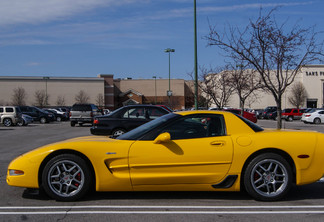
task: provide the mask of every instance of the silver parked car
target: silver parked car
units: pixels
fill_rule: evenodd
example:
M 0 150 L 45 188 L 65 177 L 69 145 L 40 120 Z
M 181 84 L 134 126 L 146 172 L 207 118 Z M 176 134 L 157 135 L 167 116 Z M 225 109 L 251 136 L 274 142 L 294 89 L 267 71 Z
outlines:
M 324 110 L 318 110 L 314 109 L 308 112 L 303 114 L 301 120 L 302 121 L 306 124 L 306 123 L 310 123 L 319 124 L 324 122 Z

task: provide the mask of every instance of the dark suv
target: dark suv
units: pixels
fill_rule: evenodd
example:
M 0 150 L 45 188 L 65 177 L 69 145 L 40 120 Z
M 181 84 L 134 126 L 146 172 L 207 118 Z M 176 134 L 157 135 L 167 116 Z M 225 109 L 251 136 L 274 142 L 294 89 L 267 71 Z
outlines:
M 54 121 L 54 115 L 47 112 L 43 110 L 36 107 L 30 106 L 20 106 L 20 109 L 23 114 L 28 115 L 32 117 L 34 121 L 38 121 L 43 124 L 46 123 L 48 123 Z
M 81 126 L 85 123 L 91 123 L 91 125 L 93 121 L 93 117 L 98 115 L 102 115 L 102 114 L 97 107 L 93 104 L 74 104 L 71 109 L 70 112 L 70 123 L 72 127 L 76 125 L 77 123 Z

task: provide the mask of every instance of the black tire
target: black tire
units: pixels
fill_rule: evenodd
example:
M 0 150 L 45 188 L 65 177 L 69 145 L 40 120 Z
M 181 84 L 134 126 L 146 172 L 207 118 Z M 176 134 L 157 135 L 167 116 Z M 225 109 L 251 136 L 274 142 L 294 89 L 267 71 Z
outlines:
M 314 120 L 314 124 L 321 124 L 321 119 L 319 118 L 315 118 Z
M 72 121 L 70 123 L 71 127 L 74 127 L 76 123 Z
M 293 121 L 293 117 L 291 116 L 290 115 L 287 119 L 287 121 L 291 121 L 289 122 Z
M 17 124 L 19 126 L 24 126 L 25 124 L 23 119 L 22 119 L 18 121 Z
M 79 126 L 82 127 L 83 125 L 83 123 L 79 123 Z
M 47 121 L 45 117 L 41 117 L 40 119 L 40 123 L 43 124 L 45 124 Z
M 42 173 L 42 189 L 51 197 L 56 200 L 63 201 L 74 201 L 79 199 L 83 197 L 88 192 L 91 187 L 92 183 L 92 172 L 84 159 L 76 155 L 70 154 L 63 154 L 57 156 L 53 158 L 46 164 Z
M 277 154 L 273 153 L 264 153 L 254 158 L 247 166 L 243 176 L 244 187 L 248 194 L 257 200 L 266 201 L 273 201 L 278 200 L 284 197 L 289 191 L 292 185 L 292 178 L 293 178 L 291 166 L 289 164 L 283 157 Z
M 119 128 L 118 129 L 114 129 L 112 132 L 112 136 L 115 137 L 117 137 L 127 132 L 126 130 Z
M 4 119 L 3 120 L 3 125 L 7 127 L 9 127 L 13 125 L 13 123 L 11 119 L 10 118 L 6 118 Z
M 62 120 L 62 118 L 58 116 L 56 119 L 57 122 L 61 122 Z

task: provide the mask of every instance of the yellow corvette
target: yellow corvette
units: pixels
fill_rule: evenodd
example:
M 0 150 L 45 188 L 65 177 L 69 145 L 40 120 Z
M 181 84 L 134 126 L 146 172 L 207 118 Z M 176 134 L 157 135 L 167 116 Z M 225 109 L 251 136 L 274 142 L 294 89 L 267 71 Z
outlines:
M 324 134 L 312 132 L 273 130 L 265 130 L 247 120 L 228 112 L 216 111 L 189 111 L 168 114 L 139 127 L 115 139 L 102 136 L 93 136 L 77 138 L 44 146 L 20 156 L 10 163 L 7 174 L 7 184 L 14 186 L 33 188 L 41 188 L 52 198 L 64 201 L 72 201 L 81 198 L 91 189 L 98 191 L 239 191 L 244 188 L 254 199 L 268 201 L 277 200 L 285 196 L 293 184 L 300 185 L 312 183 L 320 179 L 324 173 L 323 161 L 324 157 Z

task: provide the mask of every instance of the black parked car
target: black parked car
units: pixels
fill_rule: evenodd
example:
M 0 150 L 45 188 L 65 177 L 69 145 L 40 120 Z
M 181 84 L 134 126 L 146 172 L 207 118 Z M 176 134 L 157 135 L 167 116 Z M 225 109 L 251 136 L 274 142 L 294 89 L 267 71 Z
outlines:
M 68 115 L 66 113 L 62 113 L 64 114 L 58 112 L 54 109 L 44 109 L 45 111 L 54 115 L 54 119 L 59 122 L 68 120 Z
M 275 106 L 269 106 L 265 108 L 263 112 L 262 117 L 264 119 L 269 119 L 269 114 L 274 112 L 277 111 L 277 107 Z
M 122 107 L 114 111 L 107 115 L 102 116 L 98 116 L 94 118 L 93 125 L 91 129 L 91 133 L 95 135 L 112 135 L 114 138 L 141 125 L 154 119 L 166 114 L 170 113 L 169 111 L 161 107 L 156 106 L 152 105 L 131 105 L 129 106 Z
M 46 123 L 48 123 L 54 121 L 55 119 L 54 115 L 36 107 L 30 106 L 20 106 L 20 109 L 22 113 L 28 115 L 32 117 L 34 121 L 38 121 L 43 124 Z

